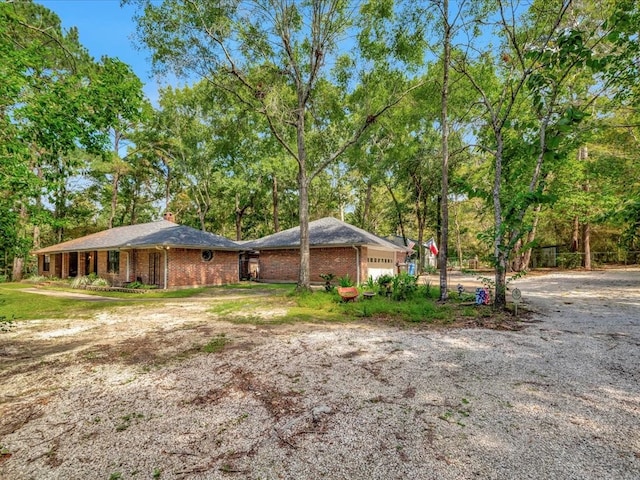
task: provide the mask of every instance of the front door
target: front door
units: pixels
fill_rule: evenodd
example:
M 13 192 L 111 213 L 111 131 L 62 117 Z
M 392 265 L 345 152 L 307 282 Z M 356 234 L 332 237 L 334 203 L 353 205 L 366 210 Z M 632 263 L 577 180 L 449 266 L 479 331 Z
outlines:
M 97 251 L 91 252 L 85 252 L 85 260 L 84 258 L 85 266 L 85 275 L 88 275 L 92 273 L 97 273 Z
M 160 253 L 149 253 L 149 284 L 154 285 L 160 285 Z
M 54 269 L 53 275 L 57 277 L 62 277 L 62 265 L 63 255 L 64 254 L 60 253 L 54 255 L 55 260 L 54 261 L 55 268 Z
M 78 273 L 78 252 L 73 252 L 69 253 L 69 271 L 68 276 L 71 277 L 77 277 Z

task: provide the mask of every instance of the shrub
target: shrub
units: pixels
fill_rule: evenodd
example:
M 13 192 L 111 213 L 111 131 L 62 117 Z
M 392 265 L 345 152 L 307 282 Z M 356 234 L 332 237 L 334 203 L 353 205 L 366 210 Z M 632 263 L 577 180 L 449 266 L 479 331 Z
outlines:
M 96 277 L 91 283 L 92 286 L 108 287 L 110 286 L 109 282 L 105 279 L 104 278 Z
M 3 315 L 0 315 L 0 332 L 7 332 L 12 329 L 15 325 L 15 321 L 14 317 L 10 318 Z
M 430 275 L 437 273 L 437 269 L 436 267 L 429 264 L 424 268 L 424 272 Z
M 332 282 L 335 278 L 335 274 L 331 273 L 327 273 L 326 274 L 322 274 L 318 275 L 325 281 L 325 286 L 324 284 L 325 291 L 330 292 L 332 291 L 334 287 L 333 288 Z
M 374 291 L 376 288 L 376 283 L 371 275 L 368 279 L 364 286 L 367 291 Z
M 92 281 L 88 276 L 78 276 L 71 281 L 71 287 L 74 288 L 83 288 L 87 286 L 87 285 L 91 285 Z
M 392 295 L 394 299 L 399 301 L 406 300 L 412 297 L 415 292 L 417 288 L 417 279 L 416 277 L 405 272 L 400 272 L 397 276 L 393 277 L 392 283 L 393 287 L 393 293 Z
M 339 278 L 338 280 L 341 287 L 350 287 L 354 285 L 353 281 L 351 280 L 349 275 L 347 274 L 344 276 Z
M 34 275 L 29 277 L 22 280 L 22 282 L 27 283 L 39 283 L 44 282 L 50 280 L 50 279 L 44 276 L 38 275 Z
M 377 278 L 377 282 L 379 286 L 379 295 L 390 295 L 392 290 L 393 276 L 388 274 L 384 274 Z
M 557 259 L 557 263 L 558 267 L 566 269 L 572 269 L 579 268 L 582 264 L 582 254 L 579 252 L 569 252 L 558 255 Z

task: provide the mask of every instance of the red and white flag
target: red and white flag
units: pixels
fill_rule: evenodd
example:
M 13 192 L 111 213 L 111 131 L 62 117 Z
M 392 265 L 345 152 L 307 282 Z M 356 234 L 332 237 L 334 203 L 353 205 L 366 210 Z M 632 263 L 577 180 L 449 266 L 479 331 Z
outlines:
M 432 237 L 425 245 L 430 251 L 433 255 L 438 255 L 439 250 L 438 249 L 434 238 Z

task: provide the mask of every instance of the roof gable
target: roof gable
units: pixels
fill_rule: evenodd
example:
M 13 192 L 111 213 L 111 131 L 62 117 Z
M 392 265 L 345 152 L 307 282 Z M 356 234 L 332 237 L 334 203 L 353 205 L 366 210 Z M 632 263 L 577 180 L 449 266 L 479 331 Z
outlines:
M 364 246 L 370 246 L 388 250 L 403 251 L 407 249 L 399 247 L 388 241 L 371 233 L 347 223 L 341 221 L 332 217 L 326 217 L 309 223 L 309 230 L 310 246 L 314 247 L 329 246 L 349 246 L 353 245 Z M 264 237 L 244 244 L 245 248 L 257 249 L 255 250 L 274 248 L 296 248 L 300 246 L 300 227 L 293 228 Z
M 191 248 L 205 248 L 223 250 L 241 250 L 240 246 L 225 237 L 201 231 L 187 226 L 179 225 L 169 221 L 163 220 L 160 221 L 128 226 L 117 227 L 99 232 L 44 248 L 34 252 L 37 254 L 78 251 L 138 248 L 161 246 Z

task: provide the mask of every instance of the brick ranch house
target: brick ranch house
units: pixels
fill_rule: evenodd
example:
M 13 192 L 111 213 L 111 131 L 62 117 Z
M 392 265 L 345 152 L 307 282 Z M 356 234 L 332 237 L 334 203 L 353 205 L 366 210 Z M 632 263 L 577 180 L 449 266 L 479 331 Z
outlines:
M 110 281 L 112 285 L 118 286 L 135 281 L 164 288 L 218 285 L 238 282 L 239 277 L 238 254 L 242 247 L 227 238 L 174 223 L 172 214 L 165 214 L 164 220 L 136 225 L 117 227 L 41 249 L 34 252 L 38 257 L 38 274 L 49 277 L 66 278 L 87 275 L 93 273 Z
M 375 279 L 384 274 L 396 275 L 397 265 L 404 262 L 409 249 L 394 244 L 369 232 L 331 217 L 326 217 L 309 223 L 310 251 L 310 278 L 312 282 L 321 282 L 320 274 L 332 273 L 338 277 L 347 275 L 358 284 L 366 282 L 370 275 Z M 296 282 L 298 278 L 300 261 L 300 247 L 299 226 L 255 240 L 244 243 L 243 248 L 258 251 L 259 270 L 258 279 L 267 282 L 271 281 Z

